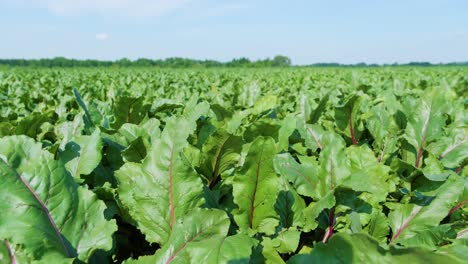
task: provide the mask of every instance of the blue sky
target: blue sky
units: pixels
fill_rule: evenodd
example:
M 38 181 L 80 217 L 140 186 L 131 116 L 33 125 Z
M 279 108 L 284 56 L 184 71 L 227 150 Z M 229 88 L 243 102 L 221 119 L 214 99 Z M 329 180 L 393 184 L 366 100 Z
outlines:
M 260 0 L 242 1 L 185 0 L 0 0 L 0 58 L 39 58 L 61 56 L 80 59 L 87 58 L 111 60 L 126 57 L 132 59 L 143 57 L 151 58 L 184 57 L 225 61 L 240 57 L 256 59 L 282 54 L 289 56 L 295 65 L 322 62 L 358 63 L 385 63 L 419 61 L 441 62 L 468 61 L 468 0 L 328 0 L 288 1 Z

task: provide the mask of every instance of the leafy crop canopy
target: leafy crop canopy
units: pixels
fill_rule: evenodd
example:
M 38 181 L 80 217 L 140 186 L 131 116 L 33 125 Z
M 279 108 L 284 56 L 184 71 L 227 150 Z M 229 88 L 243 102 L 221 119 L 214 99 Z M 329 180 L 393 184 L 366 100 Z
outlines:
M 0 263 L 338 263 L 467 263 L 468 239 L 467 217 L 468 185 L 466 165 L 468 161 L 467 101 L 468 73 L 466 67 L 389 68 L 193 69 L 0 69 Z

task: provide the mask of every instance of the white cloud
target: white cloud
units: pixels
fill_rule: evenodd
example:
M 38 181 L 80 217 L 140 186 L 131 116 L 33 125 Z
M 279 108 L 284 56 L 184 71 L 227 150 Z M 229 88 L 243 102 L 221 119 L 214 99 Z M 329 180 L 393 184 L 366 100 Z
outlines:
M 172 13 L 176 11 L 184 18 L 192 18 L 215 17 L 241 12 L 251 8 L 250 4 L 244 1 L 236 2 L 231 1 L 227 2 L 212 0 L 117 0 L 0 0 L 0 6 L 5 5 L 20 8 L 39 8 L 46 9 L 51 13 L 59 16 L 72 17 L 91 15 L 96 15 L 106 17 L 121 17 L 133 19 L 158 17 Z
M 52 13 L 63 16 L 73 16 L 85 14 L 93 14 L 114 16 L 141 17 L 154 17 L 163 15 L 175 10 L 186 6 L 186 5 L 193 0 L 17 0 L 13 1 L 7 0 L 0 0 L 2 2 L 24 6 L 37 6 L 46 8 Z
M 95 35 L 95 37 L 97 40 L 104 41 L 109 39 L 111 37 L 106 33 L 99 33 Z

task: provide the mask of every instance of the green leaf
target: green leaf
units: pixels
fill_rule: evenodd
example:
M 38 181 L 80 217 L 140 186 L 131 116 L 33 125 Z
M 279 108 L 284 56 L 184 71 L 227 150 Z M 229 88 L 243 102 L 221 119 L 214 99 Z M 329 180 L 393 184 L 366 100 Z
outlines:
M 374 211 L 371 216 L 370 220 L 368 224 L 363 230 L 367 232 L 368 234 L 381 243 L 385 243 L 387 242 L 387 238 L 389 231 L 389 227 L 388 220 L 384 213 L 380 211 Z
M 450 175 L 450 171 L 446 171 L 443 165 L 436 157 L 431 154 L 429 154 L 427 158 L 423 159 L 426 165 L 422 170 L 426 178 L 432 181 L 445 181 L 448 177 Z
M 454 243 L 439 248 L 436 252 L 446 255 L 448 255 L 457 259 L 458 263 L 464 263 L 468 257 L 468 242 L 466 238 L 464 239 L 457 239 L 452 242 Z
M 212 187 L 221 174 L 235 166 L 239 160 L 242 147 L 242 138 L 228 134 L 228 132 L 218 131 L 209 137 L 207 141 L 203 146 L 201 160 L 201 166 L 200 171 L 208 181 L 208 186 Z
M 265 263 L 285 263 L 280 255 L 281 254 L 292 253 L 297 249 L 299 242 L 300 236 L 300 232 L 296 230 L 292 229 L 282 230 L 275 238 L 264 237 L 261 244 L 263 248 L 262 249 L 262 253 L 265 259 Z
M 225 264 L 234 263 L 243 263 L 247 264 L 250 263 L 250 257 L 254 244 L 253 239 L 245 234 L 240 233 L 236 235 L 225 237 L 214 237 L 214 239 L 208 239 L 188 248 L 191 262 L 204 263 L 227 263 Z
M 445 224 L 446 225 L 441 225 L 424 230 L 419 232 L 414 236 L 405 240 L 403 244 L 408 247 L 417 247 L 426 248 L 432 250 L 437 250 L 438 246 L 444 243 L 448 243 L 452 239 L 456 237 L 456 232 L 452 231 L 451 225 Z
M 277 102 L 278 100 L 277 96 L 273 95 L 265 95 L 267 96 L 260 97 L 255 103 L 251 111 L 252 111 L 253 114 L 258 115 L 264 112 L 274 108 L 277 106 Z
M 292 114 L 288 114 L 282 122 L 282 124 L 278 132 L 278 143 L 279 149 L 277 150 L 288 150 L 289 144 L 289 138 L 296 128 L 296 121 L 297 123 L 295 116 Z
M 279 122 L 277 120 L 271 119 L 264 119 L 252 123 L 252 124 L 247 127 L 245 132 L 243 136 L 245 141 L 247 142 L 251 142 L 255 140 L 258 136 L 268 137 L 272 137 L 275 141 L 278 141 L 279 133 L 281 127 Z
M 94 193 L 76 184 L 61 162 L 54 160 L 51 154 L 41 149 L 41 145 L 36 143 L 32 139 L 22 136 L 0 138 L 0 177 L 2 181 L 0 188 L 0 198 L 3 202 L 0 206 L 0 224 L 0 238 L 7 239 L 12 246 L 21 245 L 23 251 L 34 259 L 39 260 L 46 254 L 54 252 L 64 258 L 76 258 L 86 262 L 97 250 L 109 251 L 112 247 L 112 235 L 117 229 L 114 220 L 106 221 L 104 213 L 106 206 L 102 201 L 98 200 Z
M 321 97 L 319 103 L 315 109 L 311 111 L 311 112 L 308 123 L 313 124 L 317 123 L 321 115 L 325 112 L 330 95 L 330 93 L 327 93 L 325 96 Z
M 439 138 L 442 134 L 445 123 L 446 116 L 444 115 L 445 111 L 445 103 L 443 97 L 436 94 L 430 94 L 430 95 L 419 100 L 407 100 L 404 109 L 408 119 L 408 123 L 404 135 L 405 139 L 414 147 L 417 154 L 416 155 L 415 167 L 419 168 L 421 164 L 424 147 L 429 143 Z
M 113 112 L 115 119 L 113 123 L 112 122 L 112 127 L 116 129 L 120 128 L 124 123 L 128 123 L 139 124 L 143 119 L 146 115 L 149 110 L 150 106 L 144 103 L 145 97 L 139 97 L 135 98 L 126 96 L 119 96 L 113 106 Z
M 125 137 L 127 144 L 135 140 L 139 137 L 141 137 L 149 142 L 151 142 L 160 136 L 160 132 L 159 127 L 160 123 L 158 119 L 151 118 L 145 122 L 140 125 L 138 125 L 127 123 L 124 124 L 119 128 L 118 133 Z
M 312 230 L 316 228 L 318 224 L 315 220 L 323 210 L 332 208 L 336 202 L 334 195 L 336 189 L 349 177 L 350 173 L 349 163 L 344 150 L 344 142 L 340 137 L 333 133 L 327 133 L 322 137 L 323 149 L 320 154 L 319 161 L 319 165 L 320 167 L 317 174 L 317 186 L 312 194 L 315 201 L 309 204 L 304 210 L 304 215 L 306 220 L 305 229 L 308 230 Z
M 42 256 L 40 260 L 35 260 L 32 255 L 28 255 L 21 246 L 13 245 L 7 240 L 5 240 L 0 243 L 0 263 L 30 263 L 34 264 L 45 263 L 58 264 L 62 263 L 67 264 L 65 263 L 72 264 L 75 260 L 72 258 L 65 258 L 57 252 L 45 252 L 43 256 Z
M 204 102 L 198 103 L 198 97 L 195 93 L 187 102 L 183 112 L 183 116 L 186 118 L 189 123 L 189 125 L 188 129 L 192 131 L 196 129 L 197 120 L 202 116 L 206 115 L 208 113 L 210 106 L 207 102 Z
M 266 241 L 268 241 L 268 245 L 270 246 L 279 253 L 290 253 L 295 252 L 298 246 L 300 237 L 300 232 L 296 230 L 292 229 L 285 229 L 280 232 L 275 238 L 271 239 L 267 237 L 264 238 L 264 242 L 262 243 L 265 247 L 267 245 Z
M 344 143 L 342 138 L 333 133 L 329 133 L 324 135 L 322 140 L 323 148 L 319 158 L 320 169 L 318 175 L 319 180 L 317 185 L 316 196 L 313 198 L 321 198 L 327 196 L 331 192 L 347 178 L 350 176 L 350 169 L 348 159 L 344 150 Z
M 332 208 L 336 203 L 335 197 L 333 192 L 329 192 L 329 193 L 321 198 L 317 201 L 315 202 L 311 202 L 303 211 L 303 213 L 305 218 L 304 231 L 308 231 L 313 230 L 318 226 L 318 221 L 317 223 L 316 219 L 323 210 Z
M 64 163 L 66 167 L 73 177 L 78 178 L 82 175 L 88 175 L 97 167 L 101 160 L 102 156 L 101 152 L 102 148 L 102 142 L 99 129 L 97 129 L 89 136 L 84 135 L 82 136 L 77 136 L 75 137 L 65 145 L 65 149 L 59 153 L 59 157 Z
M 57 125 L 54 130 L 55 133 L 60 140 L 60 149 L 64 149 L 66 144 L 74 138 L 82 135 L 83 131 L 84 131 L 83 114 L 79 112 L 72 121 L 64 122 Z
M 362 233 L 351 234 L 339 233 L 331 238 L 327 244 L 317 244 L 310 254 L 297 255 L 289 260 L 287 264 L 304 263 L 385 263 L 389 264 L 410 263 L 419 263 L 423 264 L 428 263 L 461 263 L 451 256 L 438 254 L 431 251 L 418 248 L 397 248 L 391 247 L 388 249 L 379 246 L 378 242 L 367 235 Z
M 44 123 L 49 121 L 50 119 L 47 115 L 39 113 L 31 113 L 33 114 L 29 115 L 23 119 L 19 122 L 18 123 L 15 129 L 15 134 L 18 135 L 25 135 L 34 138 L 41 132 L 41 127 Z
M 428 150 L 441 160 L 445 167 L 454 168 L 459 166 L 468 159 L 468 130 L 463 123 L 455 127 L 450 129 L 448 135 L 444 137 L 440 138 L 436 141 L 428 146 Z
M 365 191 L 373 194 L 378 201 L 385 201 L 386 198 L 389 191 L 395 190 L 394 186 L 388 183 L 390 167 L 386 166 L 379 162 L 372 151 L 365 144 L 360 146 L 351 146 L 345 150 L 350 163 L 351 176 L 345 180 L 342 184 L 344 187 L 348 187 L 356 191 Z
M 12 126 L 14 125 L 8 122 L 0 122 L 0 137 L 2 137 L 12 135 L 15 129 L 15 126 Z
M 362 130 L 362 124 L 359 123 L 362 122 L 360 117 L 361 111 L 361 107 L 366 104 L 364 94 L 360 93 L 354 93 L 344 99 L 342 103 L 335 107 L 335 119 L 336 127 L 348 138 L 352 144 L 356 145 L 361 136 Z
M 275 210 L 280 218 L 280 224 L 279 228 L 287 228 L 301 226 L 303 225 L 303 211 L 305 207 L 305 203 L 303 199 L 297 194 L 293 188 L 287 187 L 287 190 L 281 190 L 278 195 L 275 205 Z
M 359 213 L 352 211 L 349 216 L 351 222 L 350 225 L 350 229 L 352 233 L 358 233 L 362 231 L 362 226 L 360 217 Z
M 241 231 L 246 232 L 250 230 L 257 232 L 268 234 L 273 234 L 278 223 L 278 217 L 274 210 L 274 206 L 279 189 L 278 186 L 278 178 L 273 167 L 273 159 L 276 153 L 276 148 L 273 138 L 268 138 L 258 137 L 251 145 L 243 167 L 236 173 L 233 183 L 233 191 L 234 201 L 239 208 L 233 212 L 235 220 Z
M 311 125 L 302 123 L 299 121 L 297 122 L 298 126 L 298 130 L 301 135 L 302 138 L 304 138 L 306 147 L 307 147 L 313 151 L 315 151 L 318 149 L 323 149 L 323 148 L 322 142 L 321 144 L 322 138 L 325 133 L 325 132 L 321 126 L 317 125 Z
M 172 232 L 166 244 L 152 256 L 147 256 L 141 257 L 136 261 L 127 261 L 130 263 L 183 263 L 222 263 L 223 260 L 226 261 L 240 257 L 241 258 L 248 254 L 250 249 L 248 237 L 240 237 L 228 239 L 227 234 L 230 222 L 228 217 L 223 211 L 214 209 L 196 209 L 179 219 L 175 224 Z M 239 246 L 239 249 L 232 252 L 228 250 L 233 246 Z M 239 241 L 245 243 L 245 245 L 238 245 Z M 217 260 L 222 262 L 205 262 L 208 261 L 215 261 Z
M 283 153 L 277 155 L 274 160 L 274 165 L 277 172 L 283 177 L 288 180 L 299 194 L 310 197 L 316 197 L 315 193 L 318 180 L 317 176 L 319 167 L 317 162 L 314 157 L 308 157 L 300 156 L 299 158 L 301 162 L 300 164 L 288 153 Z
M 160 139 L 154 142 L 151 150 L 141 164 L 129 162 L 124 164 L 115 174 L 119 184 L 117 190 L 120 206 L 130 215 L 132 219 L 146 236 L 148 241 L 165 245 L 171 234 L 175 223 L 184 215 L 203 204 L 203 186 L 199 177 L 183 154 L 184 147 L 188 144 L 186 140 L 190 132 L 188 120 L 169 118 Z
M 140 162 L 146 157 L 147 153 L 146 147 L 142 138 L 143 137 L 138 137 L 138 138 L 131 142 L 131 143 L 126 149 L 122 151 L 122 156 L 126 162 L 136 162 L 136 163 Z
M 84 125 L 84 129 L 89 133 L 91 132 L 91 128 L 94 128 L 94 124 L 89 111 L 81 95 L 77 89 L 75 88 L 73 88 L 73 92 L 75 96 L 75 98 L 78 104 L 83 110 L 85 113 L 84 117 L 83 115 Z
M 389 222 L 393 232 L 392 243 L 400 243 L 404 245 L 407 240 L 439 225 L 439 224 L 448 214 L 452 207 L 459 203 L 462 198 L 464 187 L 464 180 L 453 176 L 447 179 L 447 181 L 439 187 L 433 199 L 426 199 L 422 205 L 414 204 L 416 203 L 402 204 L 395 204 L 395 207 L 389 215 Z

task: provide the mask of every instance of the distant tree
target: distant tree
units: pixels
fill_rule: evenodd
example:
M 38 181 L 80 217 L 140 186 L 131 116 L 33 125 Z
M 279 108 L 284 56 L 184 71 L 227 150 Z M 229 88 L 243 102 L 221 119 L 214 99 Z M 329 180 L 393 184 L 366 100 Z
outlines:
M 62 57 L 57 57 L 50 59 L 0 59 L 0 65 L 4 65 L 16 67 L 105 67 L 113 66 L 120 67 L 164 67 L 173 68 L 226 67 L 286 67 L 291 66 L 291 59 L 282 55 L 278 55 L 271 59 L 269 58 L 252 61 L 246 57 L 234 59 L 228 62 L 221 62 L 213 60 L 196 60 L 192 59 L 175 57 L 171 58 L 154 60 L 150 59 L 142 58 L 133 61 L 126 58 L 121 59 L 116 61 L 86 60 L 69 59 Z M 354 64 L 324 63 L 316 63 L 307 66 L 312 67 L 367 67 L 390 66 L 464 66 L 468 65 L 468 62 L 457 62 L 433 64 L 429 62 L 412 62 L 405 64 L 400 64 L 396 63 L 390 64 L 367 64 L 362 62 Z
M 140 58 L 138 59 L 134 62 L 132 63 L 136 66 L 143 67 L 148 67 L 153 65 L 153 61 L 149 59 L 144 58 Z
M 127 67 L 131 66 L 132 62 L 127 58 L 123 58 L 118 60 L 114 63 L 117 65 L 123 67 Z
M 291 59 L 289 57 L 281 55 L 276 55 L 271 62 L 271 66 L 276 67 L 287 67 L 291 65 Z
M 428 62 L 411 62 L 407 64 L 410 66 L 431 66 L 432 64 Z
M 251 66 L 252 62 L 247 58 L 243 57 L 245 58 L 240 58 L 231 60 L 231 61 L 226 63 L 226 66 L 231 67 L 242 67 Z

